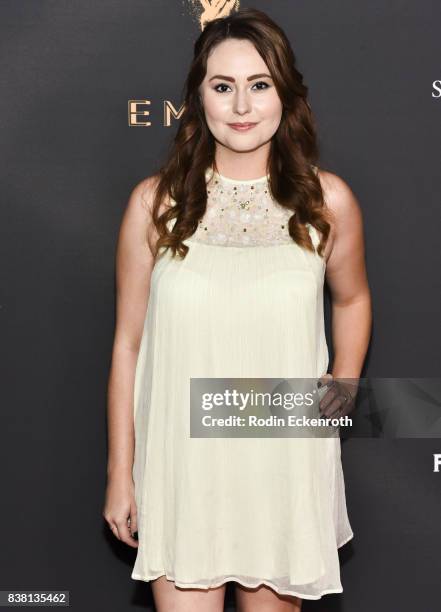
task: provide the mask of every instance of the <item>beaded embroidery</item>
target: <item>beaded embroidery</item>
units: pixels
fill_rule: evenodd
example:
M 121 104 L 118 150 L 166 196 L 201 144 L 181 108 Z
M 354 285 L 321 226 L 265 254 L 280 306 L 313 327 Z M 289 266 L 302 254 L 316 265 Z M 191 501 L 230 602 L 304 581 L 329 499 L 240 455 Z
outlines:
M 236 180 L 227 178 L 209 169 L 206 174 L 207 182 L 207 206 L 205 214 L 198 224 L 198 228 L 191 237 L 190 241 L 229 246 L 250 246 L 292 243 L 293 241 L 289 234 L 288 225 L 289 218 L 296 213 L 279 205 L 271 196 L 268 183 L 268 177 L 263 177 L 253 180 Z

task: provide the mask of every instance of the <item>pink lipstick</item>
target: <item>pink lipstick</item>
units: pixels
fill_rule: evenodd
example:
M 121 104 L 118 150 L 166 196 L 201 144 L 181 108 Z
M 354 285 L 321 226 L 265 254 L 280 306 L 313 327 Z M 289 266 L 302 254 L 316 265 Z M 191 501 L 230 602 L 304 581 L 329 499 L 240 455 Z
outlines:
M 247 131 L 253 128 L 258 123 L 245 122 L 243 123 L 229 123 L 228 126 L 237 131 Z

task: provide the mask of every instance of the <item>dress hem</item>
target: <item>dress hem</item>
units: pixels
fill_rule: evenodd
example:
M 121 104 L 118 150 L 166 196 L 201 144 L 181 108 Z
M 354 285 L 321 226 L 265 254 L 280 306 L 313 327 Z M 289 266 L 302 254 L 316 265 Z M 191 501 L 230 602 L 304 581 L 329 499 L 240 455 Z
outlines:
M 246 582 L 233 576 L 223 579 L 221 582 L 212 584 L 208 587 L 197 584 L 182 583 L 174 579 L 164 572 L 164 573 L 152 576 L 142 576 L 138 574 L 132 574 L 131 578 L 135 580 L 141 580 L 147 582 L 151 581 L 163 576 L 166 576 L 167 580 L 173 581 L 177 587 L 186 589 L 195 588 L 205 590 L 217 588 L 231 581 L 236 582 L 247 588 L 253 588 L 265 584 L 281 595 L 296 596 L 302 599 L 308 599 L 315 600 L 320 599 L 323 595 L 343 592 L 343 588 L 325 590 L 317 596 L 306 595 L 298 592 L 279 589 L 273 584 L 265 580 L 260 580 L 255 583 Z
M 309 595 L 295 591 L 291 591 L 280 589 L 268 580 L 259 580 L 253 583 L 247 582 L 237 578 L 233 575 L 225 578 L 220 581 L 209 586 L 191 583 L 183 583 L 170 576 L 164 569 L 163 572 L 156 575 L 143 575 L 136 573 L 131 573 L 131 578 L 135 580 L 139 580 L 147 582 L 154 580 L 162 576 L 166 576 L 167 580 L 173 581 L 178 588 L 195 588 L 205 590 L 216 588 L 232 581 L 236 582 L 247 588 L 254 588 L 263 584 L 268 586 L 281 595 L 295 596 L 303 599 L 316 600 L 320 599 L 323 595 L 342 593 L 343 587 L 332 589 L 326 589 L 317 595 Z M 338 548 L 340 548 L 355 536 L 352 532 L 347 538 L 338 544 Z
M 352 539 L 354 538 L 354 534 L 351 530 L 351 532 L 348 537 L 341 541 L 337 546 L 338 550 L 340 548 Z

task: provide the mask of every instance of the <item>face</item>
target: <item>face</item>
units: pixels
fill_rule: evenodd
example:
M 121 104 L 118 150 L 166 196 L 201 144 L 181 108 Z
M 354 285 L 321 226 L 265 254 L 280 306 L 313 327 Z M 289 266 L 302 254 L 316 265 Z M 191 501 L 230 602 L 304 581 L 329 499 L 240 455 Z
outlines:
M 252 150 L 268 142 L 277 130 L 282 116 L 282 104 L 267 66 L 251 42 L 247 40 L 229 39 L 217 45 L 212 51 L 207 61 L 207 72 L 200 88 L 200 93 L 208 127 L 218 143 L 233 150 L 242 152 Z M 241 129 L 240 124 L 244 124 Z

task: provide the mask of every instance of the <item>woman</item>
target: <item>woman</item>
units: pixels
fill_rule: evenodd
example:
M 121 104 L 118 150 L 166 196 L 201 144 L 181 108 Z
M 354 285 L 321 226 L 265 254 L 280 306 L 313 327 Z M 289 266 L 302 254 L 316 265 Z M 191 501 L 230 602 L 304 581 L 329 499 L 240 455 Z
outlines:
M 281 29 L 262 12 L 247 8 L 209 23 L 195 44 L 195 54 L 186 83 L 185 107 L 168 160 L 157 174 L 147 178 L 133 189 L 122 223 L 117 250 L 117 320 L 109 384 L 109 462 L 104 517 L 117 538 L 138 549 L 132 579 L 151 581 L 157 611 L 222 611 L 226 581 L 235 581 L 238 611 L 299 611 L 302 600 L 342 591 L 337 550 L 354 536 L 347 517 L 339 437 L 307 438 L 200 438 L 190 436 L 189 390 L 191 378 L 359 378 L 368 344 L 371 324 L 370 294 L 365 270 L 362 219 L 359 206 L 349 186 L 335 174 L 318 169 L 316 136 L 305 87 L 288 40 Z M 339 382 L 327 392 L 320 407 L 326 416 L 347 414 L 353 404 L 354 387 Z M 328 357 L 323 318 L 323 284 L 325 275 L 332 295 L 334 361 L 332 373 L 327 373 Z

